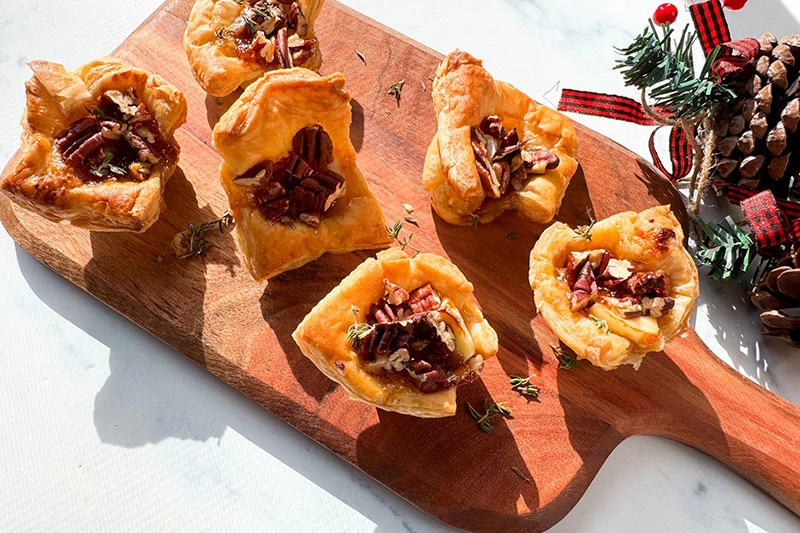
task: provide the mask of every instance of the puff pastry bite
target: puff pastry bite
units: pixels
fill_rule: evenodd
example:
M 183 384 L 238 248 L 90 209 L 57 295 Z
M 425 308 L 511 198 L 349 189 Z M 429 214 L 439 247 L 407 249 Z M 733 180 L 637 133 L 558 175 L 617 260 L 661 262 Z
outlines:
M 496 354 L 498 345 L 496 333 L 484 318 L 470 283 L 456 266 L 442 256 L 422 252 L 411 258 L 397 247 L 378 253 L 376 259 L 369 258 L 350 274 L 309 313 L 293 333 L 293 337 L 304 354 L 327 376 L 341 385 L 353 399 L 389 411 L 429 418 L 452 416 L 456 411 L 456 387 L 476 380 L 485 360 Z
M 686 329 L 699 293 L 698 273 L 695 264 L 683 246 L 682 228 L 668 206 L 659 206 L 640 212 L 623 212 L 598 222 L 591 227 L 574 230 L 562 223 L 555 223 L 545 230 L 533 248 L 530 259 L 529 281 L 534 291 L 537 308 L 552 331 L 582 359 L 587 359 L 593 364 L 608 371 L 626 363 L 637 367 L 646 353 L 662 350 L 666 344 Z
M 351 120 L 350 95 L 344 90 L 345 78 L 340 72 L 323 78 L 308 69 L 295 68 L 270 72 L 249 86 L 213 129 L 213 144 L 223 157 L 220 174 L 237 226 L 237 235 L 249 270 L 256 279 L 265 279 L 312 261 L 327 252 L 336 253 L 387 247 L 392 241 L 386 230 L 383 212 L 356 165 L 356 154 L 349 136 Z
M 205 91 L 214 96 L 225 96 L 256 79 L 265 72 L 281 68 L 302 67 L 317 71 L 321 65 L 322 58 L 314 31 L 314 24 L 323 5 L 323 0 L 197 0 L 192 8 L 184 38 L 184 45 L 194 76 Z
M 577 168 L 577 142 L 572 122 L 559 112 L 540 105 L 511 85 L 497 81 L 482 67 L 482 62 L 461 50 L 450 53 L 439 66 L 433 84 L 432 94 L 439 127 L 428 149 L 423 172 L 423 184 L 431 196 L 433 206 L 438 215 L 449 223 L 463 225 L 474 223 L 477 216 L 481 222 L 489 222 L 507 210 L 515 210 L 530 220 L 540 223 L 549 222 L 557 211 L 569 182 Z
M 157 76 L 108 57 L 87 64 L 74 71 L 67 71 L 62 65 L 44 61 L 30 62 L 33 76 L 26 84 L 26 109 L 22 124 L 21 160 L 13 171 L 0 183 L 0 190 L 25 207 L 53 221 L 65 221 L 79 227 L 101 231 L 144 231 L 156 221 L 164 207 L 163 191 L 178 162 L 179 147 L 172 134 L 186 119 L 187 105 L 183 93 Z

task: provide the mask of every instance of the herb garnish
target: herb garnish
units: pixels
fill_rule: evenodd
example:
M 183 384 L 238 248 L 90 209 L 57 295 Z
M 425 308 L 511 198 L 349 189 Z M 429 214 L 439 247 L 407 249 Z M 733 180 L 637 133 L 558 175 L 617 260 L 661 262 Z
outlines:
M 352 305 L 351 309 L 354 315 L 354 323 L 348 329 L 347 336 L 347 340 L 350 341 L 354 348 L 358 349 L 361 340 L 371 333 L 374 328 L 374 326 L 364 323 L 360 323 L 358 319 L 359 315 L 359 309 Z
M 387 94 L 394 96 L 397 102 L 398 108 L 401 100 L 401 95 L 403 88 L 405 84 L 405 80 L 403 79 L 391 85 L 388 90 Z
M 565 350 L 558 346 L 551 343 L 551 348 L 554 354 L 559 362 L 559 368 L 567 370 L 573 368 L 577 364 L 578 360 L 574 353 L 570 350 Z
M 225 39 L 228 35 L 228 29 L 223 27 L 223 28 L 218 29 L 215 33 L 216 37 L 220 39 Z
M 404 219 L 407 223 L 411 224 L 418 228 L 420 227 L 419 224 L 416 219 L 410 216 L 406 216 Z
M 476 421 L 481 430 L 489 434 L 493 429 L 490 420 L 500 415 L 507 416 L 511 415 L 512 411 L 507 405 L 506 403 L 497 403 L 484 400 L 484 405 L 485 413 L 481 414 L 468 403 L 466 404 L 471 415 Z
M 112 153 L 108 153 L 99 166 L 90 165 L 89 169 L 90 173 L 101 178 L 107 177 L 111 174 L 123 177 L 128 174 L 128 169 L 115 165 L 110 162 L 113 160 L 114 154 Z
M 399 219 L 392 227 L 386 226 L 387 233 L 399 244 L 402 250 L 409 248 L 415 252 L 414 256 L 420 253 L 420 250 L 410 245 L 410 243 L 413 237 L 413 232 L 409 232 L 408 236 L 404 239 L 400 240 L 400 233 L 404 225 Z
M 405 211 L 409 214 L 413 213 L 415 210 L 413 206 L 409 204 L 403 204 L 403 207 Z
M 100 119 L 105 118 L 105 114 L 101 108 L 97 107 L 93 109 L 91 109 L 87 106 L 85 106 L 86 111 L 90 114 L 94 116 L 95 118 Z
M 206 231 L 217 225 L 221 233 L 224 231 L 224 227 L 233 223 L 234 220 L 230 212 L 226 210 L 219 219 L 197 225 L 190 223 L 187 230 L 178 234 L 173 242 L 173 246 L 179 259 L 184 259 L 193 256 L 198 256 L 204 254 L 207 248 L 211 243 L 203 237 Z
M 604 334 L 608 334 L 610 330 L 608 325 L 606 321 L 598 318 L 592 315 L 589 315 L 589 317 L 594 323 L 596 327 L 600 330 L 604 330 Z
M 520 239 L 519 235 L 515 232 L 514 232 L 507 234 L 507 238 L 510 240 L 514 240 L 515 241 Z
M 258 30 L 258 27 L 255 22 L 248 17 L 244 17 L 244 21 L 248 31 L 250 34 L 255 36 Z
M 533 481 L 530 479 L 521 472 L 517 467 L 513 466 L 510 466 L 511 470 L 518 476 L 522 479 L 530 483 Z
M 526 378 L 519 376 L 511 376 L 510 381 L 511 389 L 516 391 L 525 396 L 529 396 L 533 399 L 538 400 L 540 389 L 535 386 L 530 384 L 530 380 L 536 375 L 533 375 Z
M 588 225 L 580 226 L 573 230 L 578 236 L 582 236 L 588 241 L 592 241 L 592 230 L 597 221 L 595 219 L 592 212 L 590 207 L 586 212 L 589 218 L 590 222 Z
M 470 214 L 471 219 L 470 222 L 470 227 L 474 229 L 477 229 L 479 224 L 481 223 L 481 220 L 479 215 L 475 213 L 471 213 L 473 214 Z
M 359 58 L 363 63 L 366 67 L 367 64 L 367 61 L 365 57 L 360 51 L 356 50 L 356 53 Z

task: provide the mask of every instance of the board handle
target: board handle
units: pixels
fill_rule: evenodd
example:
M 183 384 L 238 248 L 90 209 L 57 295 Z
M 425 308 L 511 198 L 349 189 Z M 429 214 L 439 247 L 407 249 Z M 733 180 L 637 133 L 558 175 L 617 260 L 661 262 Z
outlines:
M 687 337 L 674 341 L 665 351 L 685 379 L 686 385 L 674 391 L 667 414 L 654 431 L 651 423 L 649 433 L 667 437 L 691 446 L 716 458 L 763 490 L 796 514 L 800 515 L 800 407 L 768 391 L 740 374 L 713 354 L 691 329 Z

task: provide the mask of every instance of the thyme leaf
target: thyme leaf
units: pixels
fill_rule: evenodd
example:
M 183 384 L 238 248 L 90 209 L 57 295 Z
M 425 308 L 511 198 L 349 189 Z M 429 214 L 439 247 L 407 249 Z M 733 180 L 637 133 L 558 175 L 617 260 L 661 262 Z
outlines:
M 356 54 L 366 67 L 367 64 L 367 61 L 365 57 L 360 51 L 356 50 Z
M 566 350 L 557 345 L 551 344 L 551 348 L 554 354 L 559 362 L 559 368 L 566 370 L 573 368 L 578 362 L 577 358 L 573 352 L 568 349 Z
M 206 250 L 211 244 L 204 236 L 207 231 L 215 226 L 219 226 L 220 234 L 224 231 L 225 226 L 233 224 L 234 220 L 230 212 L 227 209 L 218 219 L 197 225 L 190 223 L 187 230 L 178 234 L 173 242 L 173 246 L 179 259 L 183 259 L 204 254 Z
M 510 466 L 511 470 L 518 476 L 522 479 L 530 483 L 532 482 L 532 480 L 523 474 L 517 467 L 513 466 Z
M 347 335 L 347 340 L 350 341 L 354 349 L 358 349 L 360 342 L 374 330 L 374 326 L 364 323 L 359 322 L 359 309 L 354 306 L 351 309 L 354 315 L 354 323 L 348 328 Z
M 510 381 L 511 389 L 516 391 L 525 396 L 529 396 L 533 399 L 538 400 L 540 389 L 535 386 L 530 384 L 530 380 L 536 375 L 533 375 L 526 378 L 519 376 L 511 376 Z
M 471 217 L 470 223 L 470 227 L 476 230 L 481 222 L 480 216 L 475 213 L 473 213 L 469 216 Z
M 400 104 L 402 91 L 405 84 L 405 79 L 399 81 L 392 84 L 389 88 L 387 94 L 395 97 L 398 106 L 398 108 Z
M 582 236 L 588 241 L 592 241 L 592 230 L 597 221 L 595 219 L 591 207 L 585 212 L 588 216 L 590 221 L 588 225 L 580 226 L 573 230 L 578 236 Z
M 408 236 L 402 239 L 400 237 L 400 232 L 402 231 L 404 224 L 398 220 L 391 227 L 387 225 L 385 227 L 389 236 L 399 244 L 401 249 L 405 251 L 407 248 L 415 252 L 414 257 L 421 252 L 420 250 L 410 245 L 413 236 L 413 232 L 409 232 Z
M 514 232 L 507 234 L 507 238 L 510 240 L 516 241 L 520 239 L 519 235 L 515 232 Z
M 507 417 L 511 415 L 512 411 L 505 403 L 497 403 L 484 400 L 484 411 L 483 415 L 479 412 L 468 403 L 466 404 L 470 414 L 475 420 L 482 431 L 489 433 L 493 431 L 491 420 L 496 417 L 501 415 Z
M 589 315 L 589 317 L 594 323 L 596 327 L 600 330 L 604 330 L 604 334 L 608 334 L 610 330 L 608 325 L 606 321 L 598 318 L 592 315 Z

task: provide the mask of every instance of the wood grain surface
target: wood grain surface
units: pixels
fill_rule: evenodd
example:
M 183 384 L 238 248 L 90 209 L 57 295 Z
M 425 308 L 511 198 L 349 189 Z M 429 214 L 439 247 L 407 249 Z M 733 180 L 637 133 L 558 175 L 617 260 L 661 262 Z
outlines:
M 625 437 L 638 434 L 661 435 L 690 445 L 715 457 L 800 514 L 800 409 L 741 377 L 709 352 L 694 332 L 645 359 L 639 371 L 628 368 L 606 373 L 586 363 L 561 371 L 549 345 L 557 341 L 536 313 L 527 277 L 529 251 L 542 229 L 510 214 L 477 229 L 449 226 L 433 215 L 420 179 L 425 152 L 436 126 L 430 95 L 431 80 L 441 56 L 335 2 L 327 0 L 317 26 L 324 57 L 323 74 L 342 70 L 353 98 L 352 140 L 359 153 L 358 162 L 391 222 L 405 216 L 404 202 L 415 206 L 414 245 L 449 257 L 475 285 L 477 297 L 500 338 L 501 352 L 487 364 L 481 380 L 459 390 L 459 410 L 455 418 L 426 420 L 380 411 L 352 401 L 303 357 L 289 336 L 307 311 L 370 253 L 329 256 L 263 284 L 253 281 L 245 269 L 231 232 L 208 234 L 213 245 L 201 259 L 177 260 L 168 248 L 173 236 L 189 224 L 215 219 L 228 205 L 216 172 L 221 161 L 210 145 L 210 129 L 233 100 L 208 98 L 193 80 L 180 42 L 192 1 L 172 0 L 155 13 L 114 53 L 123 60 L 158 73 L 187 93 L 189 121 L 176 135 L 182 147 L 181 166 L 166 188 L 167 210 L 156 224 L 142 235 L 94 233 L 51 223 L 0 199 L 0 218 L 12 237 L 30 254 L 397 493 L 439 519 L 468 530 L 539 531 L 555 524 L 574 506 L 614 447 Z M 669 202 L 685 221 L 685 212 L 676 191 L 651 165 L 604 137 L 578 125 L 580 165 L 557 218 L 571 224 L 585 223 L 584 213 L 590 206 L 599 217 Z M 482 433 L 463 405 L 480 405 L 484 399 L 509 402 L 514 418 L 495 420 L 492 434 Z M 530 401 L 510 390 L 508 375 L 532 375 L 542 391 L 538 401 Z M 401 78 L 407 80 L 399 107 L 386 89 Z M 365 66 L 356 54 L 356 47 L 368 59 Z M 513 466 L 531 481 L 515 475 Z

